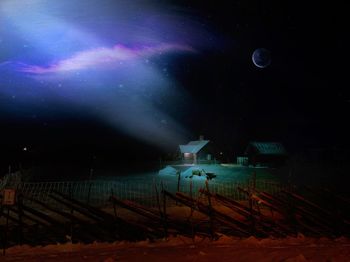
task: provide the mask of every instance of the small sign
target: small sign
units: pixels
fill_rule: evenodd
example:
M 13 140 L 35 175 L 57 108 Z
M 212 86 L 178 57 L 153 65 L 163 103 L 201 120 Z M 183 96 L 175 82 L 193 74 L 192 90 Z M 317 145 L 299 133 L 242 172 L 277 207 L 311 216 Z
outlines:
M 5 205 L 10 206 L 15 205 L 16 191 L 15 189 L 4 189 L 3 192 L 3 205 Z

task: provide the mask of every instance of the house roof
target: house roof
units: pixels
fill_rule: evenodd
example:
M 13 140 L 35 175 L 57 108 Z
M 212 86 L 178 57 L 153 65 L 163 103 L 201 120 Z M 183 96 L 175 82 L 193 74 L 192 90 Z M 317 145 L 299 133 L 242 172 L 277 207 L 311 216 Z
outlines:
M 246 153 L 247 154 L 249 150 L 250 146 L 251 147 L 255 148 L 258 154 L 271 155 L 286 155 L 287 153 L 284 147 L 281 143 L 271 142 L 250 142 L 247 148 Z
M 197 153 L 205 146 L 211 141 L 208 140 L 200 140 L 196 141 L 190 141 L 188 144 L 184 145 L 179 145 L 181 153 Z

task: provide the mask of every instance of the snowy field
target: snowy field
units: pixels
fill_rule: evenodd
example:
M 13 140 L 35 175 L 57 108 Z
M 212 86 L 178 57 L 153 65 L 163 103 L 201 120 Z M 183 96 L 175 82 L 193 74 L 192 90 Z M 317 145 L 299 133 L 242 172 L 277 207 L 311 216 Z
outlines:
M 25 182 L 21 187 L 23 193 L 34 196 L 39 200 L 46 202 L 51 200 L 48 196 L 52 191 L 58 191 L 71 196 L 78 200 L 100 206 L 108 205 L 108 198 L 112 194 L 121 199 L 135 201 L 141 204 L 152 206 L 156 205 L 156 191 L 160 192 L 163 188 L 173 193 L 180 191 L 191 195 L 196 198 L 200 188 L 206 187 L 207 174 L 212 174 L 214 178 L 208 181 L 210 191 L 218 193 L 232 198 L 236 200 L 243 200 L 245 195 L 237 190 L 238 187 L 246 188 L 248 183 L 255 177 L 257 189 L 272 193 L 277 192 L 280 188 L 279 181 L 281 180 L 279 176 L 273 174 L 271 169 L 263 168 L 252 168 L 235 165 L 217 165 L 198 165 L 194 166 L 190 165 L 166 166 L 165 168 L 146 172 L 133 172 L 114 175 L 113 172 L 96 172 L 90 181 L 87 179 L 83 180 L 75 179 L 63 180 L 63 176 L 60 180 L 49 181 L 37 180 L 33 182 Z
M 216 176 L 212 181 L 225 183 L 226 182 L 241 182 L 246 181 L 251 178 L 254 172 L 256 173 L 256 178 L 262 180 L 278 180 L 278 177 L 272 174 L 271 170 L 266 168 L 254 168 L 231 164 L 209 164 L 205 165 L 187 165 L 167 166 L 162 169 L 157 169 L 153 171 L 147 172 L 132 173 L 125 175 L 114 175 L 111 173 L 104 175 L 97 176 L 94 178 L 98 180 L 135 181 L 150 181 L 154 180 L 173 181 L 177 181 L 176 171 L 181 171 L 181 179 L 185 180 L 189 180 L 193 170 L 202 170 L 206 172 L 214 173 Z M 193 176 L 193 180 L 204 181 L 206 177 L 204 176 L 199 177 L 197 176 Z

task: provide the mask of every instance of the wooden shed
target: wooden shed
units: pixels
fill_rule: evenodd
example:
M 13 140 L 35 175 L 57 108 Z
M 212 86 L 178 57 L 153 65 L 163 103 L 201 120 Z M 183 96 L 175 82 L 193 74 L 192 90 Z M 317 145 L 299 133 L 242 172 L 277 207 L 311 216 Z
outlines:
M 179 145 L 180 152 L 183 160 L 185 163 L 194 164 L 206 162 L 209 162 L 213 160 L 213 154 L 211 145 L 210 140 L 205 140 L 201 138 L 200 140 L 192 141 L 185 145 Z
M 245 150 L 245 154 L 248 158 L 248 164 L 255 166 L 262 166 L 275 167 L 283 165 L 286 161 L 288 156 L 287 152 L 282 144 L 277 142 L 250 142 Z

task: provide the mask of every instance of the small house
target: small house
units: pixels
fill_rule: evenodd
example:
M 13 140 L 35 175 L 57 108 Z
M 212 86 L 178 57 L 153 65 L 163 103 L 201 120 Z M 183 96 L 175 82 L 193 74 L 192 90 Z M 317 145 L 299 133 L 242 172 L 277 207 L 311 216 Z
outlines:
M 207 163 L 213 161 L 213 153 L 210 140 L 204 140 L 202 136 L 201 135 L 200 140 L 192 141 L 191 141 L 187 144 L 183 145 L 179 145 L 179 147 L 181 155 L 183 162 L 190 164 L 205 163 Z

